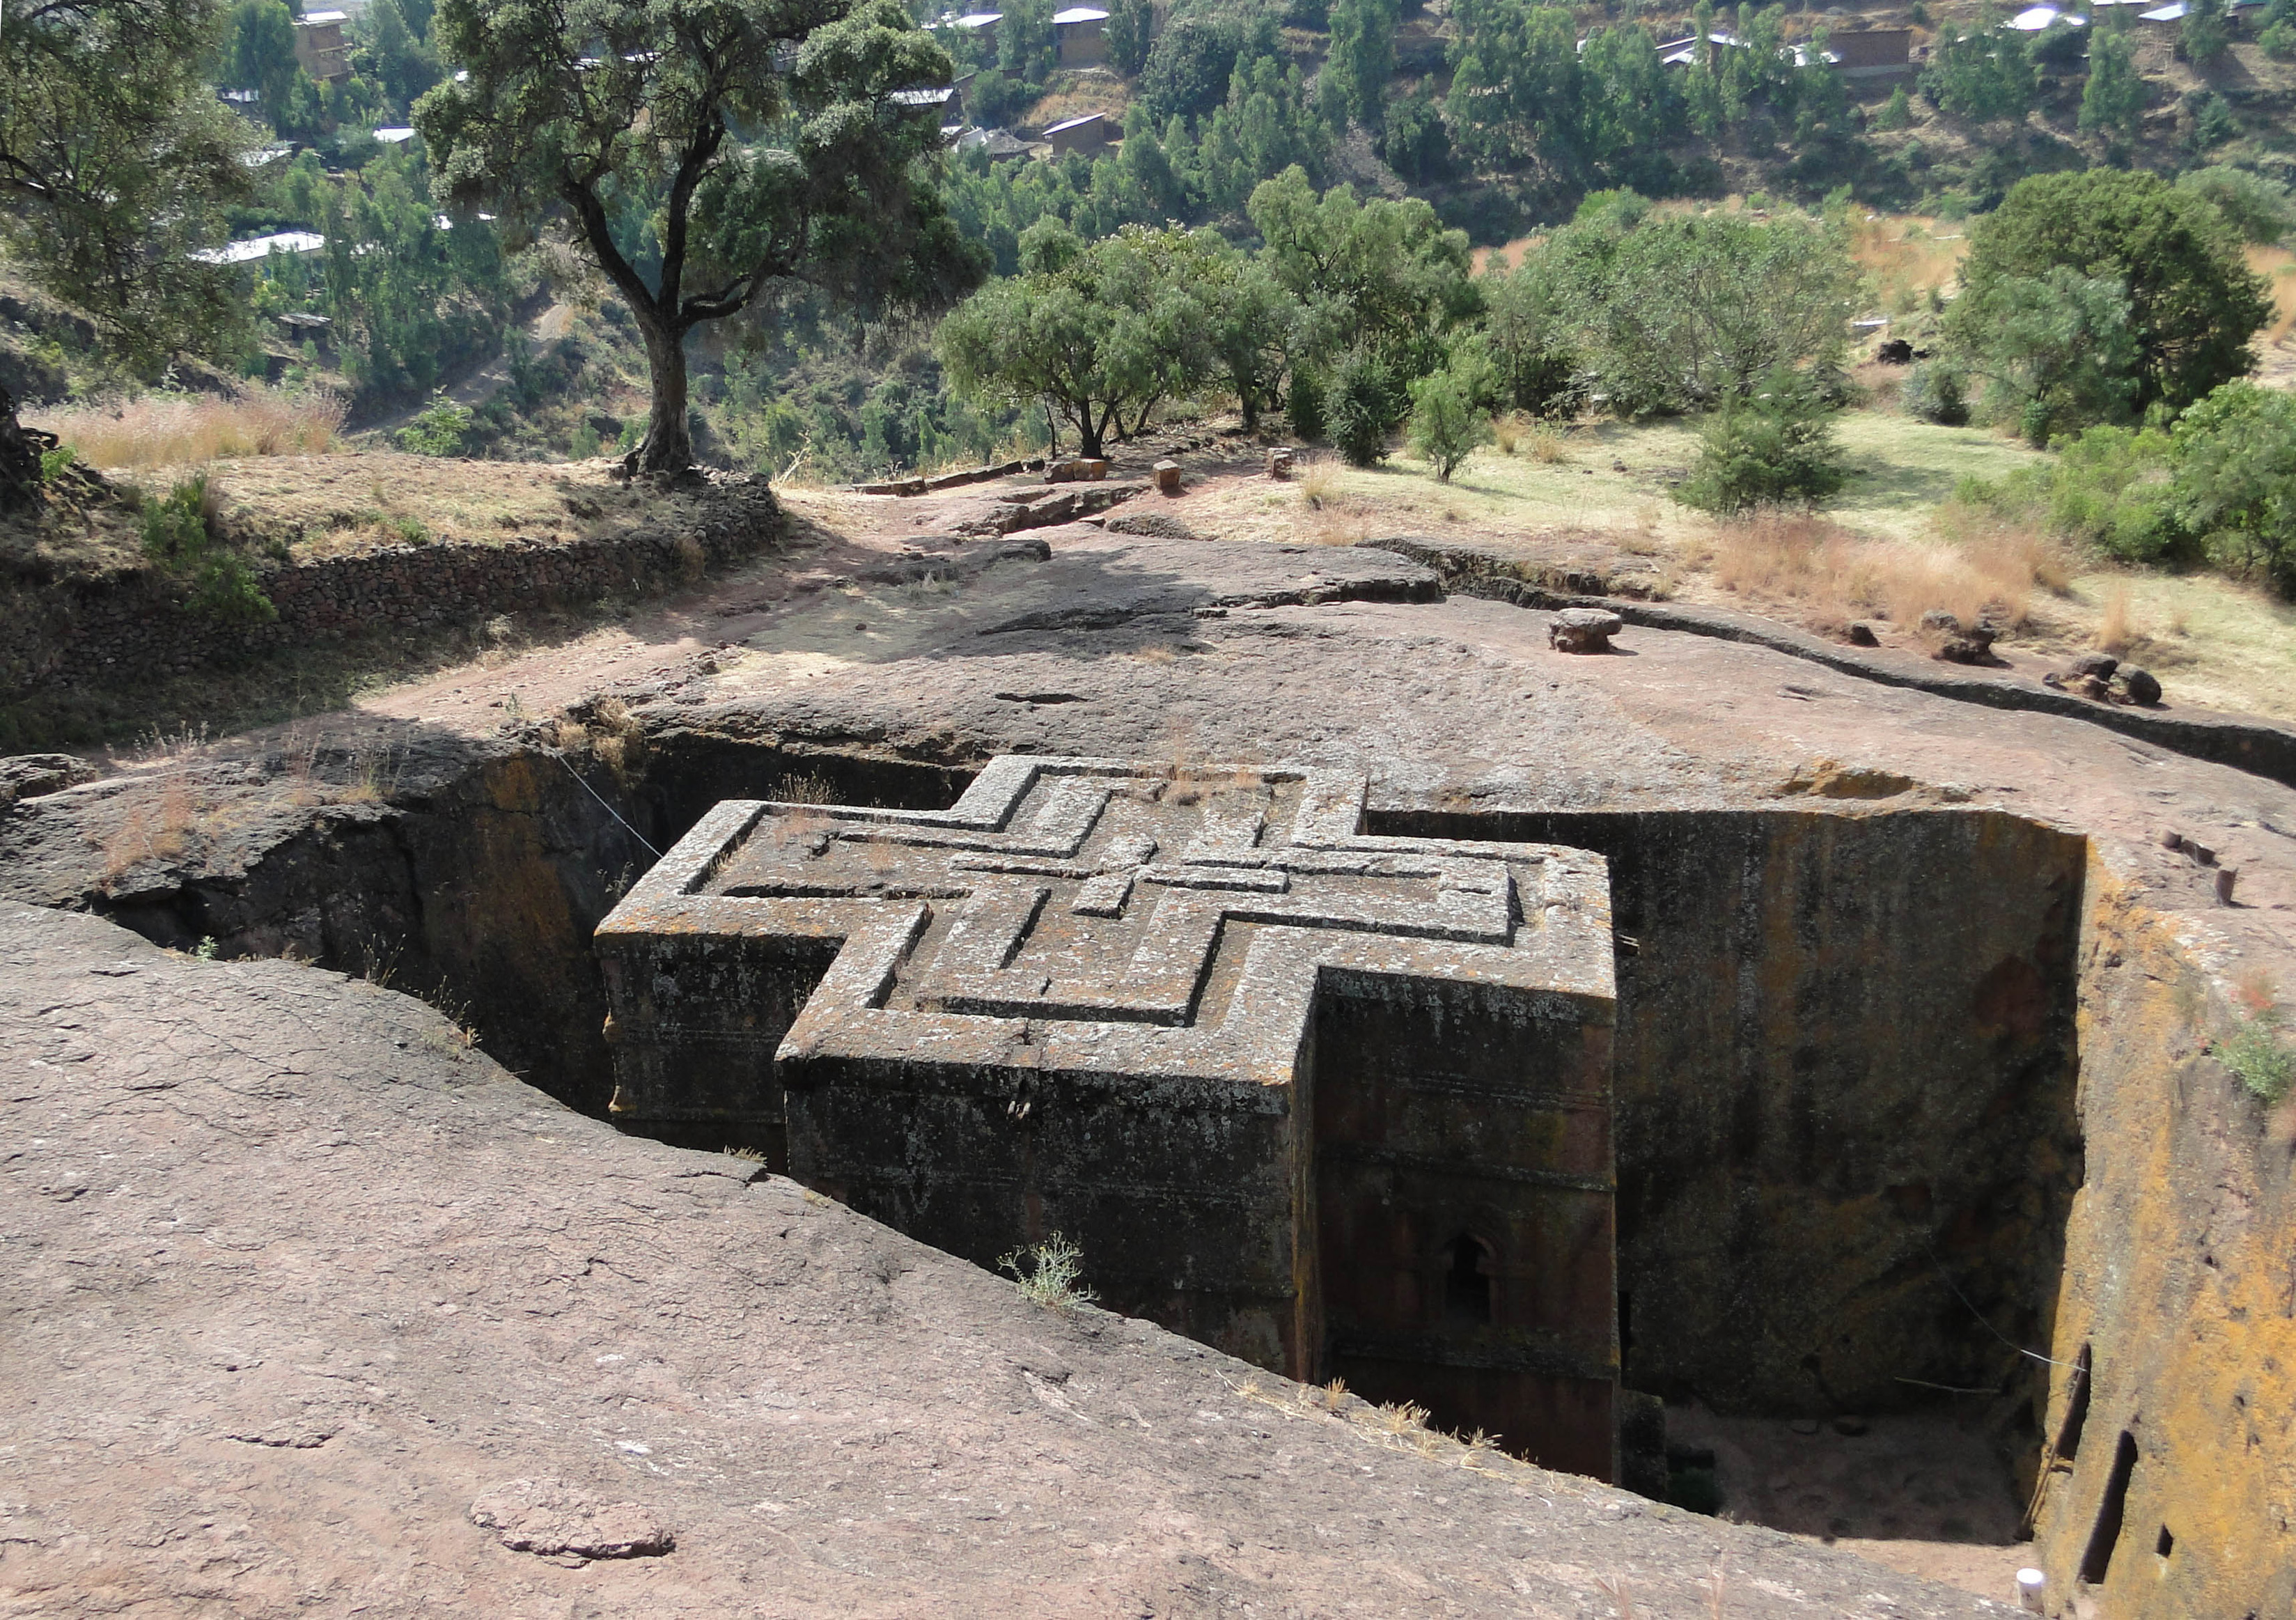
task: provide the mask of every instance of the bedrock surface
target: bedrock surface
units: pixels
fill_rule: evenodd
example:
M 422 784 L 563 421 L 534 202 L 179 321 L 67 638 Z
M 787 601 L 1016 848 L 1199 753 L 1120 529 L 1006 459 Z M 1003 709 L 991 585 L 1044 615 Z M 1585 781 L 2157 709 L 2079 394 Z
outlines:
M 24 1614 L 915 1615 L 1611 1615 L 1611 1582 L 1643 1616 L 1707 1615 L 1718 1568 L 1733 1616 L 1939 1616 L 2004 1610 L 1802 1542 L 1676 1512 L 1584 1481 L 1380 1439 L 1373 1423 L 1310 1408 L 1278 1381 L 1139 1322 L 1032 1306 L 1007 1285 L 734 1160 L 624 1138 L 513 1080 L 414 1000 L 291 962 L 206 962 L 167 953 L 96 919 L 0 907 L 0 1018 L 13 1139 L 0 1165 L 5 1420 L 0 1423 L 0 1612 Z

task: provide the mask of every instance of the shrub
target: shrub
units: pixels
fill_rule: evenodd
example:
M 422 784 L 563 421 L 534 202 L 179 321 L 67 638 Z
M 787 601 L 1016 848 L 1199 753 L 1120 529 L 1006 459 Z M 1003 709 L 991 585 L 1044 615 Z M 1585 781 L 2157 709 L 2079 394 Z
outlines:
M 2189 171 L 2177 179 L 2177 188 L 2208 199 L 2248 243 L 2276 246 L 2296 227 L 2296 203 L 2285 185 L 2248 170 L 2218 165 Z
M 1965 377 L 1956 364 L 1933 361 L 1922 363 L 1910 369 L 1898 396 L 1904 411 L 1920 420 L 1939 425 L 1956 426 L 1965 425 L 1970 418 Z
M 1014 1278 L 1023 1295 L 1034 1303 L 1066 1312 L 1097 1297 L 1094 1291 L 1078 1284 L 1082 1273 L 1080 1247 L 1056 1232 L 1028 1249 L 1014 1249 L 999 1259 L 998 1266 Z
M 1326 429 L 1324 383 L 1314 369 L 1303 367 L 1293 373 L 1286 398 L 1286 417 L 1293 433 L 1305 444 L 1322 440 Z
M 2059 460 L 2049 472 L 2046 498 L 2046 522 L 2054 533 L 2086 543 L 2120 561 L 2159 563 L 2185 547 L 2185 535 L 2174 516 L 2169 464 L 2170 437 L 2159 430 L 2097 426 L 2062 446 Z
M 1412 385 L 1413 407 L 1408 434 L 1414 451 L 1432 466 L 1439 481 L 1447 481 L 1475 447 L 1493 436 L 1489 418 L 1474 407 L 1456 374 L 1447 368 L 1419 380 Z
M 2259 44 L 2264 53 L 2272 60 L 2282 62 L 2296 60 L 2296 27 L 2285 21 L 2277 21 L 2265 28 L 2259 37 Z
M 2254 1096 L 2270 1105 L 2280 1101 L 2296 1082 L 2296 1053 L 2262 1016 L 2243 1022 L 2230 1037 L 2216 1045 L 2216 1055 Z
M 1845 476 L 1828 409 L 1807 378 L 1784 369 L 1773 372 L 1750 399 L 1729 401 L 1710 415 L 1702 433 L 1699 460 L 1675 498 L 1683 503 L 1717 513 L 1736 513 L 1758 506 L 1813 503 L 1838 490 Z
M 77 451 L 71 445 L 62 445 L 42 452 L 39 457 L 39 480 L 43 482 L 52 481 L 75 463 Z
M 259 622 L 275 619 L 278 613 L 243 558 L 216 534 L 207 477 L 203 473 L 175 485 L 164 498 L 145 504 L 143 514 L 143 542 L 146 555 L 191 584 L 184 607 L 196 614 L 228 622 Z
M 1393 380 L 1384 362 L 1376 356 L 1357 351 L 1344 358 L 1335 369 L 1327 406 L 1328 429 L 1333 444 L 1351 465 L 1370 467 L 1385 457 L 1388 439 L 1398 416 Z
M 1900 85 L 1893 92 L 1876 116 L 1875 127 L 1884 131 L 1897 131 L 1909 127 L 1912 122 L 1912 111 L 1910 100 L 1904 86 Z
M 395 436 L 399 447 L 409 453 L 437 456 L 455 456 L 463 453 L 473 418 L 472 410 L 451 400 L 441 394 L 430 407 Z
M 2262 575 L 2285 594 L 2296 594 L 2296 396 L 2239 381 L 2222 386 L 2185 413 L 2173 431 L 2173 498 L 2176 519 L 2185 530 L 2202 539 L 2220 563 L 2237 572 Z

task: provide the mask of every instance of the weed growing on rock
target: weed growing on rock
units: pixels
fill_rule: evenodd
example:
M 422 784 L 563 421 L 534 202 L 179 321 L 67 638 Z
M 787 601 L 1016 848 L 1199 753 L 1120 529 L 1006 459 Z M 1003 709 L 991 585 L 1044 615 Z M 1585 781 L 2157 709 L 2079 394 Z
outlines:
M 2286 1097 L 2296 1081 L 2296 1053 L 2265 1016 L 2259 1016 L 2242 1023 L 2231 1036 L 2217 1044 L 2216 1054 L 2253 1096 L 2268 1104 L 2276 1104 Z
M 998 1259 L 998 1267 L 1013 1277 L 1024 1296 L 1036 1303 L 1064 1313 L 1097 1299 L 1095 1291 L 1080 1286 L 1082 1254 L 1079 1247 L 1056 1231 L 1042 1242 L 1025 1249 L 1017 1248 Z

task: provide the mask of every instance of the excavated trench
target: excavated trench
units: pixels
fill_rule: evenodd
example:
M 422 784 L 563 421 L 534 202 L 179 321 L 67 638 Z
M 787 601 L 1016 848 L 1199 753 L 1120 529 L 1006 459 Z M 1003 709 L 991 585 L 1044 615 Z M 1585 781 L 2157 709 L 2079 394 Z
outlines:
M 1723 1438 L 1722 1501 L 1742 1516 L 1822 1534 L 2005 1539 L 2038 1468 L 2069 1208 L 2084 1173 L 2074 1028 L 2086 841 L 2005 813 L 1970 809 L 1534 813 L 1374 812 L 1373 832 L 1562 843 L 1599 851 L 1611 860 L 1620 994 L 1616 1050 L 1620 1320 L 1627 1387 L 1670 1403 L 1674 1484 L 1691 1501 L 1716 1484 L 1710 1422 L 1916 1427 L 1921 1445 L 1946 1444 L 1989 1503 L 1896 1515 L 1801 1489 L 1801 1464 L 1742 1433 Z M 422 793 L 315 818 L 239 877 L 120 901 L 110 914 L 160 943 L 186 947 L 211 936 L 226 954 L 297 954 L 465 1009 L 491 1055 L 573 1107 L 603 1116 L 613 1088 L 592 932 L 640 872 L 718 801 L 753 796 L 941 809 L 963 792 L 971 769 L 690 732 L 649 738 L 635 770 L 539 749 L 495 755 Z

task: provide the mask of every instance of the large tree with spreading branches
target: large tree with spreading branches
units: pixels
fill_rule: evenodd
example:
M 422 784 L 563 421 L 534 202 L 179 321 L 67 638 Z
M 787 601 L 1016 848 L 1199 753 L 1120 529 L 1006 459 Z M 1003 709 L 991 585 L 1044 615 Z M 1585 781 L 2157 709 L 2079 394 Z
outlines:
M 463 70 L 429 91 L 415 110 L 442 201 L 452 209 L 493 209 L 516 234 L 563 228 L 594 261 L 637 319 L 652 373 L 650 424 L 632 470 L 676 473 L 692 465 L 685 339 L 699 325 L 735 316 L 794 283 L 819 287 L 866 317 L 937 307 L 979 282 L 986 256 L 962 241 L 930 181 L 941 146 L 937 107 L 919 95 L 951 82 L 950 59 L 891 0 L 440 0 L 433 35 L 444 56 Z

